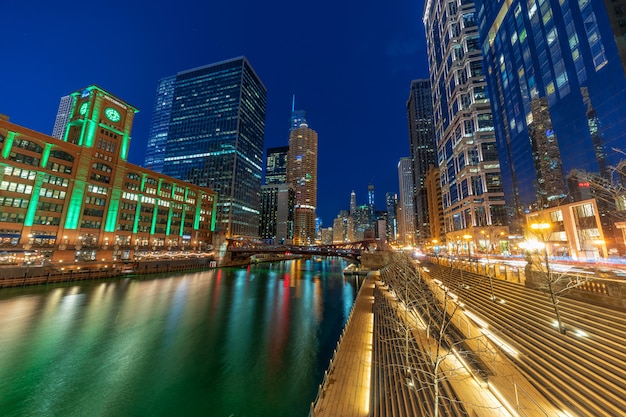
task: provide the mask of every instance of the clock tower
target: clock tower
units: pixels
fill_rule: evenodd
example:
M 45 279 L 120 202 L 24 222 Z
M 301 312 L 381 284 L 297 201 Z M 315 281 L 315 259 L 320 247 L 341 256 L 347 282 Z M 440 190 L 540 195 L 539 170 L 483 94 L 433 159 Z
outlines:
M 70 200 L 65 228 L 72 229 L 79 227 L 79 221 L 82 215 L 81 209 L 86 197 L 102 194 L 109 194 L 109 200 L 104 208 L 109 214 L 108 218 L 116 220 L 129 150 L 132 123 L 137 109 L 97 86 L 90 86 L 82 90 L 72 93 L 73 103 L 69 113 L 69 120 L 62 140 L 80 146 L 80 156 Z M 114 231 L 114 223 L 108 224 L 106 231 Z
M 116 163 L 127 160 L 130 141 L 130 133 L 134 115 L 139 110 L 97 86 L 90 86 L 84 89 L 70 94 L 74 98 L 63 140 L 93 150 L 95 157 L 110 162 Z

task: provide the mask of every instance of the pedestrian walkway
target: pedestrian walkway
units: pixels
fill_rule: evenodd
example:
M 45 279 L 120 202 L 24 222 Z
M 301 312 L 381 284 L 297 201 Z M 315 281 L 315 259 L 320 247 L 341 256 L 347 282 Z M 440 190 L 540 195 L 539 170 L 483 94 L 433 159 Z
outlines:
M 374 279 L 370 276 L 364 282 L 353 307 L 353 312 L 325 381 L 321 389 L 314 411 L 311 415 L 317 417 L 365 417 L 369 415 L 371 369 L 373 330 Z

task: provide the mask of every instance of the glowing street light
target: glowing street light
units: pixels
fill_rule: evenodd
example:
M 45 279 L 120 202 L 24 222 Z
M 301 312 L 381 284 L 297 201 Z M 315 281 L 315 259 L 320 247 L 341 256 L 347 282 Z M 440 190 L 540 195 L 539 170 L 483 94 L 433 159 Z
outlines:
M 541 223 L 533 223 L 530 225 L 531 229 L 541 231 L 545 231 L 545 230 L 550 228 L 552 226 L 548 223 L 544 222 L 539 222 Z

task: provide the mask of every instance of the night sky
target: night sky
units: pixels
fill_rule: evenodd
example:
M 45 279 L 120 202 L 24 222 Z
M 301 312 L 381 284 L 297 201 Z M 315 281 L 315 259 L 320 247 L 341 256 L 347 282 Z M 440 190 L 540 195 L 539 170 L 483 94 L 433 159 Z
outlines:
M 406 105 L 411 79 L 428 77 L 424 31 L 422 23 L 423 0 L 397 0 L 390 2 L 344 0 L 290 1 L 231 0 L 225 1 L 188 0 L 168 1 L 111 0 L 104 2 L 70 0 L 65 2 L 0 0 L 0 13 L 2 17 L 0 89 L 0 113 L 8 115 L 13 123 L 47 134 L 51 134 L 60 97 L 94 83 L 140 109 L 136 116 L 132 136 L 130 162 L 143 165 L 157 83 L 160 78 L 185 70 L 242 55 L 246 56 L 268 90 L 265 138 L 265 148 L 287 145 L 292 94 L 296 94 L 296 107 L 307 111 L 308 124 L 319 134 L 318 187 L 318 215 L 328 228 L 340 210 L 349 208 L 350 191 L 355 190 L 358 204 L 366 204 L 368 183 L 375 185 L 377 210 L 384 209 L 384 193 L 398 191 L 397 164 L 400 157 L 409 156 Z

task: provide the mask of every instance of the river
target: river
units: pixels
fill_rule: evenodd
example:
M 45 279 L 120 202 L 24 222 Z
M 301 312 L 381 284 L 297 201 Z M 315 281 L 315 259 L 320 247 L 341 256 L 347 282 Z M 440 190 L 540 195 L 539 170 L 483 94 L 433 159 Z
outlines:
M 356 296 L 357 288 L 354 278 L 343 278 L 342 271 L 347 263 L 336 257 L 322 260 L 299 260 L 257 265 L 247 268 L 227 268 L 198 272 L 20 288 L 0 289 L 0 416 L 144 416 L 289 417 L 306 416 Z

